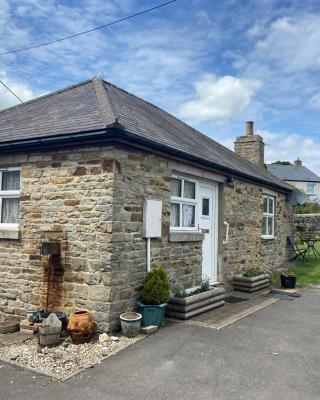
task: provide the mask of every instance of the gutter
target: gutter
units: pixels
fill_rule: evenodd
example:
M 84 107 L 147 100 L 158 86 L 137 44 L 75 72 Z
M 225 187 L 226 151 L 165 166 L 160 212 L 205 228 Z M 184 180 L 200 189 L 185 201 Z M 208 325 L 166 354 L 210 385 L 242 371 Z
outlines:
M 118 124 L 113 124 L 108 128 L 76 133 L 72 133 L 34 139 L 18 140 L 4 143 L 0 143 L 0 154 L 6 153 L 21 152 L 35 150 L 46 150 L 50 151 L 67 146 L 76 146 L 90 143 L 101 144 L 112 141 L 121 143 L 124 140 L 140 144 L 160 151 L 166 155 L 170 155 L 183 158 L 214 169 L 238 177 L 242 177 L 255 182 L 290 193 L 293 189 L 284 187 L 276 184 L 241 172 L 201 158 L 185 152 L 168 147 L 153 140 L 144 138 L 131 132 L 125 130 Z

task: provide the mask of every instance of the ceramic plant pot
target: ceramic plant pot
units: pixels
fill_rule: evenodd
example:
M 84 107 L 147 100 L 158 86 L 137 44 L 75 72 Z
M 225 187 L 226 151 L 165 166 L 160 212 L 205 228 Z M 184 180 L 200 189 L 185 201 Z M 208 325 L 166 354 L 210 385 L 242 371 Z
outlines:
M 166 303 L 158 305 L 147 305 L 139 301 L 137 301 L 138 310 L 139 312 L 142 316 L 141 326 L 144 327 L 152 325 L 154 326 L 161 327 L 164 325 L 164 321 L 165 309 L 167 304 Z
M 123 335 L 130 338 L 133 337 L 137 336 L 140 330 L 141 325 L 142 315 L 138 313 L 132 312 L 127 312 L 120 315 L 121 325 Z
M 70 336 L 74 344 L 81 344 L 90 342 L 94 334 L 94 322 L 92 317 L 90 313 L 86 311 L 78 311 L 71 314 L 69 318 L 69 321 L 67 329 Z

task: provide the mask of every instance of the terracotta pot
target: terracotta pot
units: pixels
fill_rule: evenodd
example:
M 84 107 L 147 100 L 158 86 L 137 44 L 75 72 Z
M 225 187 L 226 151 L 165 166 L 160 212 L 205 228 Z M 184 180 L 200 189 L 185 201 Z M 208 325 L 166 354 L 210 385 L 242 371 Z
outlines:
M 74 344 L 81 344 L 90 342 L 93 336 L 94 332 L 94 322 L 90 313 L 86 311 L 79 311 L 70 315 L 67 329 L 70 336 Z

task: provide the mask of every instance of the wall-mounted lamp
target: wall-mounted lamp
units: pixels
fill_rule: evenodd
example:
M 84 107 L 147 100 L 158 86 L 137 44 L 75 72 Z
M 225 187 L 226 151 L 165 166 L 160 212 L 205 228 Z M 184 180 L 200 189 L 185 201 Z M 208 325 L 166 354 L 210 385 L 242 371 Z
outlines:
M 226 180 L 226 184 L 227 183 L 229 187 L 233 187 L 233 184 L 234 180 L 233 176 L 227 176 Z

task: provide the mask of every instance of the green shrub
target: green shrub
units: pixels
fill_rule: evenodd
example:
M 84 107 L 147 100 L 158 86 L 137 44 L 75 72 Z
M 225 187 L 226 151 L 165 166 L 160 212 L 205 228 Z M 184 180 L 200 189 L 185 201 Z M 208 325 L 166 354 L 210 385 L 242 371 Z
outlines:
M 157 305 L 167 303 L 169 299 L 170 291 L 170 284 L 168 275 L 166 271 L 163 267 L 155 268 L 148 272 L 145 280 L 142 292 L 141 299 L 144 304 L 153 305 Z
M 319 205 L 316 203 L 305 203 L 303 204 L 294 206 L 294 213 L 297 214 L 313 214 L 320 213 L 320 205 Z
M 187 297 L 187 294 L 185 289 L 181 287 L 177 286 L 173 286 L 175 287 L 172 287 L 171 292 L 173 296 L 179 298 L 183 298 Z
M 202 280 L 200 287 L 199 292 L 205 292 L 209 290 L 210 288 L 210 282 L 208 278 L 206 278 Z
M 242 275 L 245 277 L 253 277 L 257 276 L 262 273 L 261 272 L 259 267 L 247 267 L 242 271 Z

